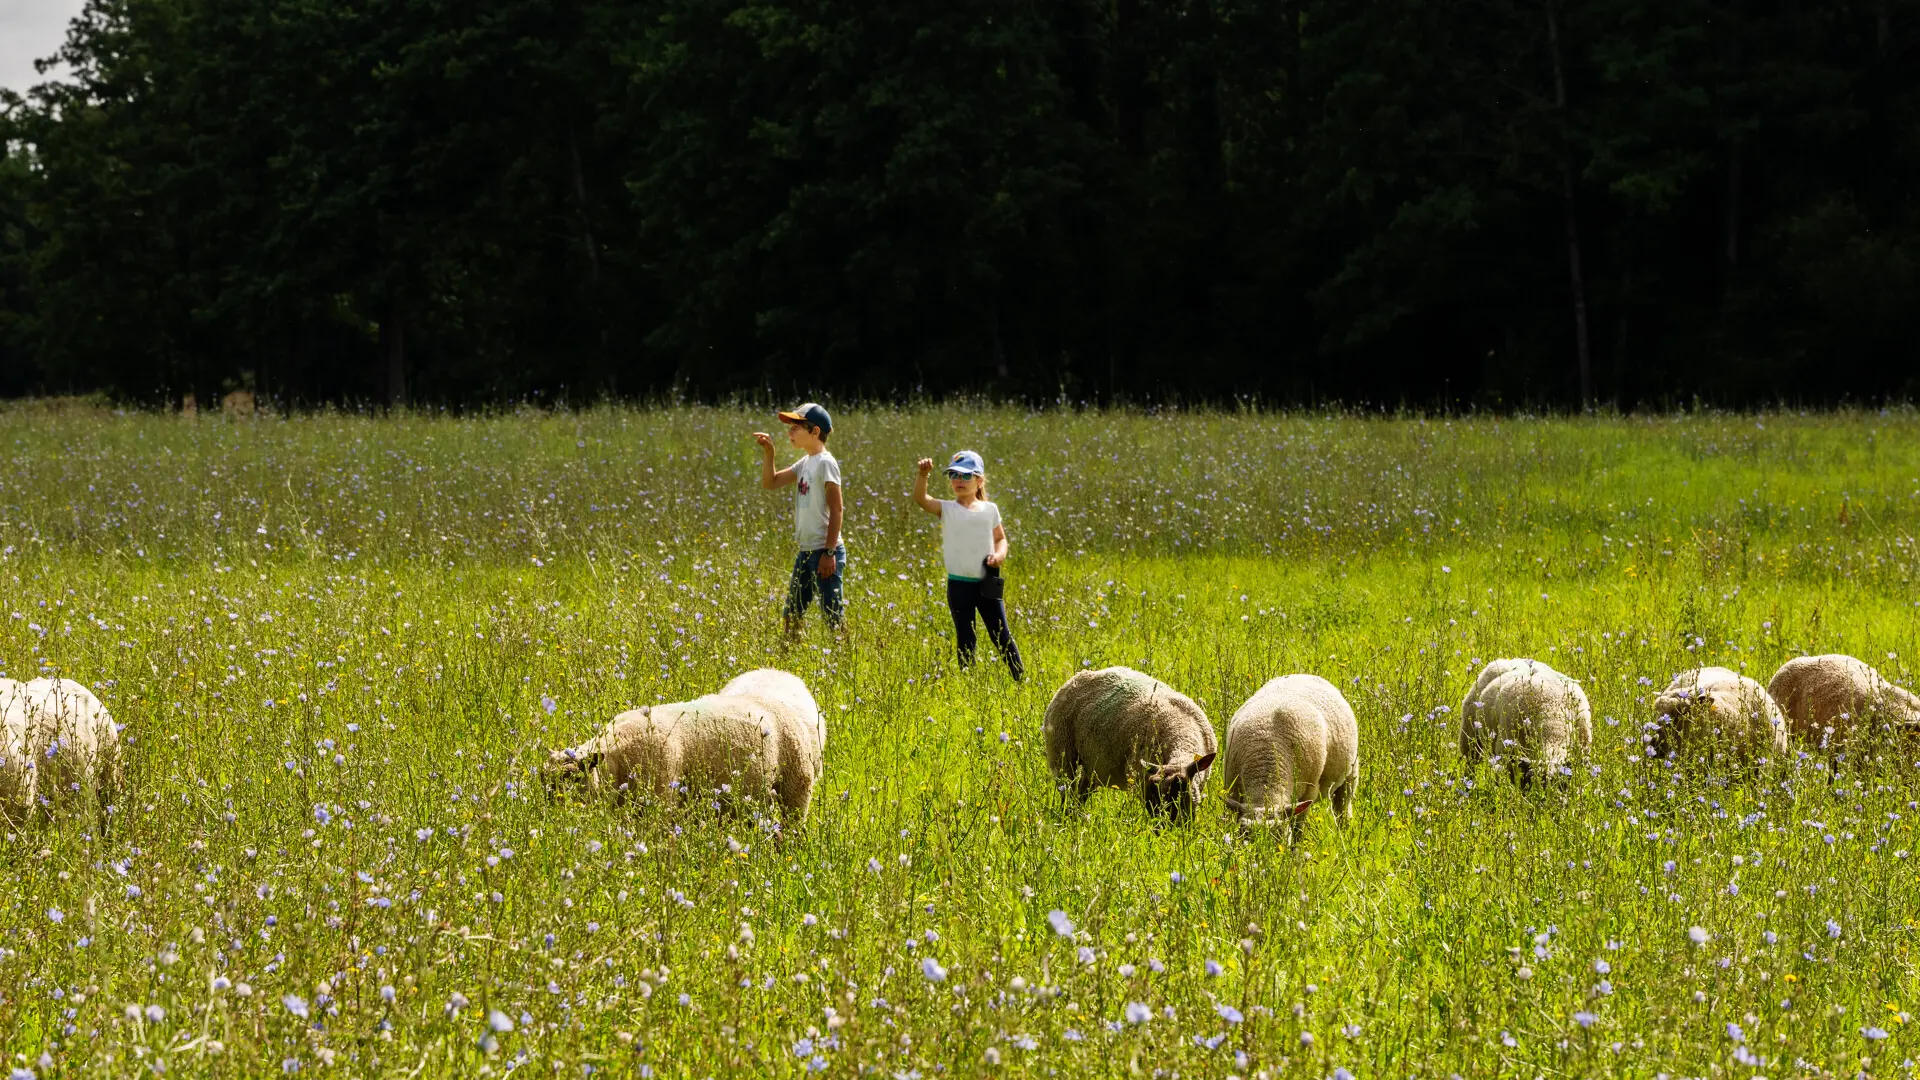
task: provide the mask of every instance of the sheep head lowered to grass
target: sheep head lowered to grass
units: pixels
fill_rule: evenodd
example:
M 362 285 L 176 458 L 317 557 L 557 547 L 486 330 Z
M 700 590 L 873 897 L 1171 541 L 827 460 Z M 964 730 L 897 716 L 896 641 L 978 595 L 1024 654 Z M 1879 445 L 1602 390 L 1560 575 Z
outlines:
M 1142 770 L 1141 797 L 1149 814 L 1183 823 L 1191 819 L 1195 805 L 1202 797 L 1199 785 L 1217 757 L 1215 752 L 1194 756 L 1185 764 L 1168 763 L 1158 764 L 1142 759 L 1139 763 Z

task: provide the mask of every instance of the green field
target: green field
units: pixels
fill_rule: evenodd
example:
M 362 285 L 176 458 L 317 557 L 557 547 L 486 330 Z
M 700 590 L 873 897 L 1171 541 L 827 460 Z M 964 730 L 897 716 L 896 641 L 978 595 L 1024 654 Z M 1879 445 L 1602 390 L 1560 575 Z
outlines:
M 11 1066 L 46 1076 L 315 1074 L 365 1076 L 801 1074 L 1218 1076 L 1913 1075 L 1920 1052 L 1920 745 L 1884 740 L 1837 762 L 1814 749 L 1740 777 L 1643 758 L 1648 702 L 1676 671 L 1712 662 L 1765 678 L 1798 652 L 1852 652 L 1911 686 L 1920 648 L 1920 422 L 1914 411 L 1571 419 L 1384 420 L 1342 416 L 1035 412 L 983 407 L 844 411 L 831 444 L 847 472 L 848 634 L 781 641 L 777 608 L 790 562 L 791 494 L 759 491 L 751 432 L 772 417 L 706 408 L 382 420 L 338 414 L 236 422 L 18 405 L 0 416 L 0 673 L 59 673 L 93 685 L 126 728 L 129 785 L 103 838 L 81 814 L 7 836 L 0 896 L 0 1039 Z M 1338 683 L 1360 715 L 1362 779 L 1352 828 L 1316 808 L 1298 845 L 1230 828 L 1214 798 L 1190 828 L 1154 830 L 1128 795 L 1101 793 L 1080 813 L 1060 805 L 1037 740 L 1050 691 L 1076 669 L 1126 663 L 1199 699 L 1217 727 L 1268 677 L 1314 671 Z M 715 817 L 709 809 L 551 804 L 535 773 L 548 748 L 580 742 L 624 707 L 709 693 L 737 671 L 770 663 L 805 677 L 829 718 L 825 776 L 803 827 Z M 1030 677 L 1018 685 L 989 657 L 966 673 L 953 665 L 936 523 L 908 503 L 914 459 L 980 449 L 1013 540 L 1007 597 Z M 1481 663 L 1507 654 L 1535 656 L 1581 679 L 1594 705 L 1594 747 L 1564 790 L 1530 791 L 1460 764 L 1453 713 Z

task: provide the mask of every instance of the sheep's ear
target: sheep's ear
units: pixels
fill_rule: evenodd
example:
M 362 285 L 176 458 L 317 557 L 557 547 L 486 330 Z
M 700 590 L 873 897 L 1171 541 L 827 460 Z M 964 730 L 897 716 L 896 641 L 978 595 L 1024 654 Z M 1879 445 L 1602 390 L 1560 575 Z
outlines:
M 1209 753 L 1202 756 L 1196 757 L 1185 769 L 1186 776 L 1190 779 L 1207 770 L 1212 765 L 1217 753 Z
M 591 769 L 597 768 L 605 756 L 603 752 L 597 751 L 588 755 L 584 760 L 584 768 Z

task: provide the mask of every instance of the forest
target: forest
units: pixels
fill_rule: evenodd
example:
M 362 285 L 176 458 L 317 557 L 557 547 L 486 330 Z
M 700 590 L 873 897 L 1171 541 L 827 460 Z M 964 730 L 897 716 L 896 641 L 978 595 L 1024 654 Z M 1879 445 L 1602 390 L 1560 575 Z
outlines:
M 90 0 L 55 58 L 66 74 L 0 101 L 0 395 L 94 392 L 151 406 L 243 387 L 282 405 L 440 406 L 802 394 L 873 400 L 969 395 L 1036 402 L 1342 404 L 1391 408 L 1638 408 L 1887 402 L 1919 393 L 1920 0 L 862 0 Z

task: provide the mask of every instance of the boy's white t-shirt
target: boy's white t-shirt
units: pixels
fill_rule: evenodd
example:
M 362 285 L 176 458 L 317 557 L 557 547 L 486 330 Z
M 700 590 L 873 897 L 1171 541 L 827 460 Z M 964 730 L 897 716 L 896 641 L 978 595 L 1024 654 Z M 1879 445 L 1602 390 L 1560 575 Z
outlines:
M 795 539 L 799 551 L 814 551 L 825 548 L 829 527 L 829 510 L 825 484 L 841 485 L 841 474 L 837 459 L 825 449 L 818 453 L 800 458 L 792 467 L 796 480 L 795 513 Z
M 1001 523 L 1001 516 L 995 503 L 977 499 L 970 509 L 953 500 L 941 500 L 944 562 L 949 577 L 972 581 L 985 577 L 985 560 L 994 550 L 993 532 Z

